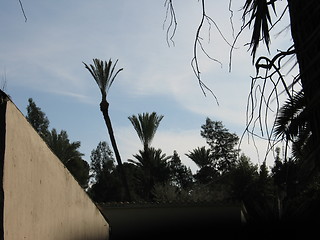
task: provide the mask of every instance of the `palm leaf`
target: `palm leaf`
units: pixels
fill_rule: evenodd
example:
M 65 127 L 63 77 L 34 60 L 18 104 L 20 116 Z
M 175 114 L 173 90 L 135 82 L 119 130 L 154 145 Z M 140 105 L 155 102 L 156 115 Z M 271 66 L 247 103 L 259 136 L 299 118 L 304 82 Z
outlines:
M 158 116 L 155 111 L 150 114 L 148 113 L 138 114 L 138 116 L 133 115 L 127 118 L 130 120 L 140 139 L 145 148 L 149 147 L 153 139 L 157 129 L 163 117 L 162 115 Z
M 195 162 L 198 167 L 200 168 L 211 165 L 212 163 L 212 159 L 210 151 L 210 149 L 206 149 L 205 147 L 199 147 L 193 150 L 194 151 L 189 151 L 189 154 L 184 154 L 187 156 L 194 162 Z
M 117 70 L 115 74 L 114 73 L 116 65 L 118 61 L 117 59 L 114 65 L 112 65 L 112 64 L 111 58 L 108 62 L 97 59 L 93 59 L 93 61 L 94 65 L 90 64 L 89 66 L 85 63 L 83 61 L 83 65 L 84 63 L 86 69 L 90 72 L 97 84 L 101 92 L 103 100 L 104 99 L 105 99 L 110 88 L 119 72 L 123 70 L 123 68 Z
M 268 6 L 270 3 L 275 13 L 275 1 L 271 1 L 267 2 L 267 0 L 246 0 L 245 4 L 243 8 L 244 9 L 242 18 L 245 23 L 247 15 L 251 14 L 248 21 L 249 28 L 253 24 L 253 31 L 250 46 L 252 49 L 251 55 L 253 56 L 253 60 L 255 59 L 255 55 L 261 39 L 263 39 L 265 43 L 268 50 L 269 51 L 270 40 L 269 27 L 272 23 L 272 22 Z
M 286 138 L 291 141 L 297 136 L 298 136 L 299 132 L 306 128 L 307 121 L 307 111 L 305 107 L 306 105 L 303 91 L 300 91 L 291 98 L 286 101 L 280 110 L 275 122 L 275 136 L 279 138 Z

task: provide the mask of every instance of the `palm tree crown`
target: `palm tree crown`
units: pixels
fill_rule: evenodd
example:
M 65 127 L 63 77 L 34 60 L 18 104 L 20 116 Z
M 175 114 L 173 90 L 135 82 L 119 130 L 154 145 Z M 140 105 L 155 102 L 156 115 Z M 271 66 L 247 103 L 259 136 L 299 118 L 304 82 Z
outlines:
M 313 147 L 312 138 L 312 133 L 310 123 L 308 120 L 310 116 L 310 112 L 308 108 L 306 108 L 306 101 L 304 92 L 301 90 L 288 99 L 281 108 L 277 117 L 275 121 L 275 135 L 277 138 L 292 142 L 292 157 L 297 160 L 298 159 L 302 160 L 309 155 Z
M 115 72 L 115 68 L 118 61 L 117 59 L 113 66 L 112 67 L 112 63 L 111 58 L 108 62 L 97 59 L 93 59 L 94 65 L 90 64 L 89 66 L 85 63 L 83 61 L 83 63 L 95 80 L 99 87 L 102 95 L 102 101 L 106 101 L 106 97 L 109 89 L 114 81 L 118 73 L 124 69 L 122 68 L 120 69 Z
M 145 149 L 150 147 L 150 145 L 152 141 L 158 127 L 163 117 L 163 115 L 158 116 L 155 111 L 150 114 L 148 113 L 138 114 L 138 116 L 134 115 L 130 117 L 128 117 L 135 129 Z
M 213 162 L 211 161 L 213 160 L 210 152 L 210 149 L 206 149 L 205 147 L 199 147 L 193 150 L 194 151 L 189 151 L 189 154 L 184 154 L 188 157 L 194 162 L 195 162 L 198 167 L 201 168 L 203 167 L 212 165 Z

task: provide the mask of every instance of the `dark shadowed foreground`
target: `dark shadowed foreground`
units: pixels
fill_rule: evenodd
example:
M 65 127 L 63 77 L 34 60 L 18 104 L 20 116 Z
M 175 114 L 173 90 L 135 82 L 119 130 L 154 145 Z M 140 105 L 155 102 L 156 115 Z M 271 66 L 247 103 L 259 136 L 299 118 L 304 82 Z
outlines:
M 273 222 L 261 222 L 247 224 L 241 216 L 241 209 L 239 205 L 199 204 L 154 204 L 150 203 L 140 204 L 119 203 L 115 204 L 100 204 L 99 207 L 111 226 L 110 240 L 127 239 L 227 239 L 285 239 L 289 237 L 304 238 L 314 236 L 317 230 L 319 219 L 312 219 L 300 221 Z
M 148 204 L 124 204 L 112 205 L 102 204 L 100 206 L 103 213 L 108 220 L 111 227 L 110 240 L 121 239 L 198 239 L 203 236 L 216 236 L 223 232 L 227 237 L 237 236 L 241 227 L 241 216 L 240 207 L 236 206 L 203 205 L 193 206 L 170 204 L 166 205 Z

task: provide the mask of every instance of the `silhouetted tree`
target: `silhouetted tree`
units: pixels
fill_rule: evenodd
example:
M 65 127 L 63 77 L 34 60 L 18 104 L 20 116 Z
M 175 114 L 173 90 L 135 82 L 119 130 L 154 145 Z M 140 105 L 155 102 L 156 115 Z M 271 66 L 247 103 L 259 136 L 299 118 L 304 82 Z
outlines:
M 153 198 L 152 194 L 152 190 L 156 183 L 160 183 L 162 184 L 169 180 L 169 176 L 170 172 L 167 161 L 170 157 L 166 156 L 166 154 L 163 154 L 161 149 L 156 150 L 156 149 L 150 146 L 156 132 L 160 123 L 163 118 L 162 114 L 159 117 L 156 112 L 148 113 L 138 114 L 138 116 L 134 115 L 128 117 L 133 126 L 136 131 L 138 136 L 142 143 L 144 148 L 143 150 L 139 150 L 139 154 L 133 156 L 139 161 L 129 160 L 129 161 L 137 166 L 140 170 L 140 174 L 137 176 L 138 180 L 143 187 L 142 191 L 144 197 L 148 200 Z
M 153 200 L 152 190 L 155 184 L 164 184 L 170 180 L 170 170 L 168 165 L 168 161 L 172 156 L 167 156 L 163 153 L 161 149 L 156 149 L 152 147 L 148 147 L 147 149 L 143 150 L 139 150 L 139 154 L 134 155 L 134 157 L 137 161 L 129 159 L 128 161 L 134 164 L 138 167 L 139 171 L 137 177 L 139 183 L 143 189 L 142 190 L 143 195 L 146 200 Z
M 315 162 L 310 160 L 310 155 L 317 146 L 313 146 L 311 126 L 310 127 L 309 119 L 310 111 L 306 107 L 306 102 L 303 91 L 299 91 L 286 101 L 280 109 L 275 122 L 275 135 L 277 138 L 285 141 L 287 146 L 292 146 L 290 161 L 287 151 L 288 147 L 285 150 L 285 164 L 290 164 L 291 167 L 295 166 L 298 176 L 297 182 L 305 184 L 313 179 L 311 176 L 315 176 L 317 173 Z M 284 165 L 278 162 L 275 162 L 275 169 Z
M 113 155 L 109 147 L 105 141 L 103 141 L 98 144 L 96 149 L 92 149 L 90 158 L 91 160 L 90 166 L 91 176 L 93 179 L 93 183 L 88 192 L 94 201 L 98 202 L 117 201 L 121 201 L 123 197 L 122 196 L 121 181 L 120 176 L 114 164 L 114 160 Z
M 276 151 L 275 163 L 272 169 L 272 177 L 275 184 L 277 188 L 278 193 L 276 194 L 280 195 L 284 195 L 288 197 L 293 197 L 298 193 L 297 190 L 298 183 L 299 183 L 298 179 L 299 164 L 291 158 L 289 158 L 282 160 L 279 155 L 280 153 L 280 148 L 277 148 Z M 284 197 L 279 197 L 282 198 Z
M 163 115 L 158 116 L 156 112 L 152 112 L 151 114 L 147 113 L 139 114 L 137 115 L 139 116 L 133 115 L 129 117 L 128 118 L 132 124 L 138 135 L 144 147 L 144 150 L 148 150 L 146 149 L 149 148 L 158 127 L 160 123 L 163 118 Z
M 107 95 L 110 88 L 115 79 L 119 72 L 123 70 L 123 67 L 115 72 L 115 68 L 118 61 L 118 59 L 113 66 L 112 63 L 111 58 L 108 62 L 97 59 L 93 59 L 94 65 L 90 64 L 89 66 L 85 63 L 83 63 L 88 71 L 89 71 L 96 82 L 101 92 L 102 99 L 100 105 L 100 109 L 103 114 L 104 118 L 109 134 L 111 142 L 115 155 L 120 172 L 123 185 L 125 189 L 128 200 L 131 200 L 128 184 L 124 170 L 122 166 L 122 162 L 121 158 L 114 135 L 113 129 L 109 115 L 109 104 L 107 100 Z
M 303 91 L 298 91 L 300 92 L 295 93 L 292 97 L 288 98 L 284 104 L 280 109 L 275 122 L 275 130 L 274 132 L 276 137 L 285 141 L 292 144 L 292 157 L 296 160 L 303 161 L 310 153 L 314 146 L 310 146 L 312 145 L 311 138 L 312 134 L 308 116 L 310 113 L 306 108 L 306 103 Z M 285 155 L 287 156 L 287 152 Z
M 257 166 L 252 164 L 249 158 L 242 154 L 230 172 L 231 179 L 232 179 L 230 184 L 233 197 L 241 201 L 249 199 L 252 200 L 252 194 L 256 187 L 255 183 L 258 179 L 258 170 Z
M 212 157 L 210 149 L 206 149 L 205 147 L 201 147 L 200 149 L 199 147 L 190 152 L 189 150 L 189 154 L 186 154 L 192 161 L 196 163 L 196 165 L 200 168 L 194 176 L 197 181 L 202 184 L 206 184 L 216 180 L 219 175 L 219 173 L 216 168 L 216 164 L 214 161 L 213 157 Z
M 95 182 L 99 181 L 101 174 L 105 171 L 107 171 L 111 173 L 114 169 L 115 168 L 114 164 L 114 160 L 112 152 L 109 147 L 107 143 L 104 141 L 102 141 L 98 143 L 97 148 L 92 150 L 90 158 L 91 160 L 90 166 L 91 176 L 93 178 L 93 182 Z
M 225 128 L 221 121 L 213 121 L 208 117 L 205 124 L 201 126 L 201 136 L 205 138 L 210 147 L 210 153 L 212 160 L 216 165 L 216 168 L 222 173 L 229 171 L 233 167 L 238 156 L 239 150 L 235 148 L 239 140 L 238 136 L 229 132 L 229 130 Z
M 180 157 L 176 151 L 174 151 L 173 155 L 170 161 L 168 162 L 170 171 L 170 181 L 174 186 L 178 186 L 179 189 L 186 189 L 190 188 L 193 182 L 193 178 L 192 174 L 191 169 L 186 167 L 181 161 Z
M 42 138 L 45 138 L 49 132 L 49 123 L 50 123 L 46 115 L 41 109 L 41 108 L 36 106 L 36 104 L 31 97 L 28 100 L 29 103 L 27 107 L 27 113 L 26 118 L 28 121 Z

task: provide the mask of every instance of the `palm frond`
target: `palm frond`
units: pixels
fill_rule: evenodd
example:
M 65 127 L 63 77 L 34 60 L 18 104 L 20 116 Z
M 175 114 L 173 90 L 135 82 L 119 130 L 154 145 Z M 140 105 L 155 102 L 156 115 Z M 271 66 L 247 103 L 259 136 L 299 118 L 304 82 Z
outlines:
M 150 114 L 148 113 L 139 114 L 137 115 L 139 116 L 133 115 L 129 117 L 128 118 L 132 124 L 138 135 L 143 145 L 147 148 L 149 147 L 153 139 L 157 129 L 163 117 L 163 115 L 158 116 L 155 111 Z
M 251 14 L 248 21 L 249 27 L 253 24 L 253 31 L 250 46 L 252 49 L 251 55 L 253 56 L 253 60 L 255 59 L 255 55 L 261 39 L 261 37 L 264 41 L 269 52 L 270 38 L 269 27 L 272 23 L 271 17 L 268 5 L 272 6 L 274 13 L 275 11 L 275 0 L 267 2 L 267 0 L 246 0 L 245 4 L 243 8 L 244 9 L 242 18 L 245 23 L 247 15 Z
M 305 107 L 306 105 L 304 95 L 305 94 L 301 91 L 296 93 L 293 97 L 287 100 L 281 108 L 275 122 L 275 136 L 279 138 L 285 138 L 288 140 L 292 141 L 299 133 L 301 131 L 306 127 L 307 121 L 307 111 Z
M 166 162 L 172 157 L 170 156 L 166 156 L 164 152 L 163 154 L 161 149 L 156 149 L 152 147 L 143 150 L 139 150 L 139 154 L 132 155 L 137 161 L 130 159 L 128 161 L 143 169 L 153 169 L 157 168 L 166 167 L 168 163 Z
M 97 59 L 93 59 L 93 61 L 94 65 L 90 64 L 89 67 L 86 63 L 82 62 L 85 66 L 85 68 L 89 71 L 96 82 L 101 92 L 103 100 L 105 98 L 106 98 L 108 92 L 115 79 L 119 72 L 123 70 L 123 68 L 122 68 L 118 70 L 114 73 L 116 65 L 118 61 L 117 59 L 114 65 L 112 65 L 112 64 L 111 58 L 108 62 Z
M 212 164 L 212 159 L 210 151 L 210 149 L 206 149 L 205 147 L 199 147 L 193 150 L 194 151 L 189 151 L 189 154 L 184 154 L 188 157 L 200 168 L 207 166 Z

